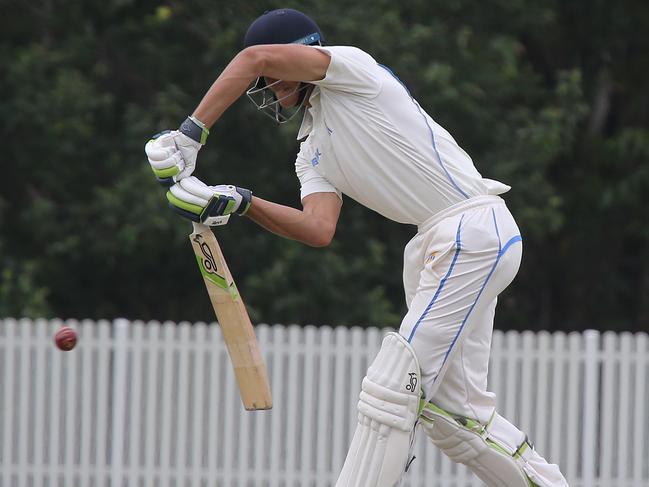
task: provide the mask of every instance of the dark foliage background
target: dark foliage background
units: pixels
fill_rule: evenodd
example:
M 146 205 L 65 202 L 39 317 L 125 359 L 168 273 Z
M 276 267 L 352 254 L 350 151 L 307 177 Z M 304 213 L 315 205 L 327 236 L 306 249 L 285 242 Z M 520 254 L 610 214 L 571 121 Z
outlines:
M 143 143 L 156 131 L 175 127 L 190 113 L 221 70 L 238 50 L 247 24 L 264 10 L 284 6 L 296 7 L 317 18 L 330 44 L 355 44 L 391 67 L 435 118 L 451 132 L 473 158 L 482 174 L 514 186 L 506 198 L 524 234 L 524 260 L 518 278 L 502 297 L 496 327 L 520 329 L 646 329 L 649 325 L 649 66 L 645 60 L 649 47 L 649 3 L 641 1 L 560 0 L 449 0 L 303 2 L 187 0 L 182 1 L 86 0 L 36 0 L 29 2 L 0 0 L 0 135 L 3 142 L 0 187 L 0 316 L 213 320 L 213 315 L 186 237 L 191 227 L 167 211 L 163 194 L 152 177 L 143 154 Z M 402 248 L 416 230 L 385 221 L 347 198 L 334 245 L 315 250 L 268 234 L 243 218 L 216 230 L 255 321 L 309 324 L 398 325 L 404 306 L 401 285 Z M 296 125 L 277 129 L 242 98 L 213 129 L 208 146 L 201 152 L 197 175 L 211 183 L 231 183 L 252 188 L 261 197 L 298 206 L 298 183 L 293 171 Z

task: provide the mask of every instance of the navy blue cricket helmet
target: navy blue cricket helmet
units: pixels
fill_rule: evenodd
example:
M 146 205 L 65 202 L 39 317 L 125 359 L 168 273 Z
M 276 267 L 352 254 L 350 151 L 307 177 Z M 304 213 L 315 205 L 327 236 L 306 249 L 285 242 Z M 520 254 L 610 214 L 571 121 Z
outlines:
M 288 44 L 293 43 L 309 45 L 322 45 L 324 41 L 323 34 L 315 21 L 305 14 L 299 11 L 287 8 L 268 11 L 251 23 L 244 37 L 244 47 L 248 47 L 263 44 Z
M 251 23 L 244 37 L 244 48 L 258 45 L 273 44 L 288 44 L 323 45 L 324 38 L 320 29 L 314 20 L 305 14 L 293 9 L 278 9 L 266 12 Z M 300 93 L 297 104 L 292 113 L 286 114 L 280 106 L 280 102 L 270 90 L 263 77 L 259 77 L 254 84 L 246 93 L 256 108 L 279 124 L 287 122 L 295 116 L 306 103 L 309 85 L 306 83 L 302 83 L 294 90 Z M 283 98 L 288 98 L 292 93 Z

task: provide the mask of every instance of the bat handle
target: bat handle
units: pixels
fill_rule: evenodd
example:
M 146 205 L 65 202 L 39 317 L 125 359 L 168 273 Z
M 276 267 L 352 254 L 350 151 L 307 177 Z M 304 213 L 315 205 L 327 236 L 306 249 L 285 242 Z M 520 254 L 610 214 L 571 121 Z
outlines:
M 192 222 L 193 227 L 193 231 L 196 233 L 201 233 L 209 229 L 210 228 L 206 225 L 198 222 Z
M 211 217 L 209 218 L 210 224 L 209 226 L 198 222 L 193 222 L 194 229 L 198 231 L 204 231 L 211 226 L 215 226 L 224 225 L 228 223 L 230 216 L 229 214 L 227 215 Z

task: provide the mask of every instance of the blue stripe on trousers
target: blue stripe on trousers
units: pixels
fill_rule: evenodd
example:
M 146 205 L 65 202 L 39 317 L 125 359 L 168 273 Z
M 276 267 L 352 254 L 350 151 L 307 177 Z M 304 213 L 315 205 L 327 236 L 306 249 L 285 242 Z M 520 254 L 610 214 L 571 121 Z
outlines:
M 440 368 L 440 372 L 444 366 L 462 331 L 478 300 L 483 292 L 493 273 L 500 259 L 509 248 L 513 244 L 522 240 L 522 238 L 519 234 L 513 237 L 502 247 L 501 244 L 498 228 L 495 217 L 495 213 L 492 208 L 492 212 L 494 216 L 494 223 L 499 242 L 499 251 L 495 261 L 491 269 L 476 298 L 462 322 L 460 327 L 446 353 L 442 364 Z M 438 374 L 434 379 L 433 384 L 439 376 Z
M 456 250 L 450 266 L 446 274 L 440 283 L 431 301 L 415 324 L 408 339 L 409 344 L 411 342 L 418 327 L 421 322 L 427 315 L 439 296 L 445 284 L 452 272 L 461 250 L 461 227 L 464 216 L 463 214 L 458 225 L 456 236 Z

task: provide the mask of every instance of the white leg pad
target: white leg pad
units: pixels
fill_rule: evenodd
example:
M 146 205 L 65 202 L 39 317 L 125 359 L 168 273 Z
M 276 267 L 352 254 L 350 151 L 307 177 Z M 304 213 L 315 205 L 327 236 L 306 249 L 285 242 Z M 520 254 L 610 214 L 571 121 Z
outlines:
M 414 351 L 408 342 L 396 333 L 389 333 L 384 339 L 380 350 L 369 369 L 362 383 L 362 388 L 358 405 L 358 423 L 343 467 L 335 487 L 393 487 L 399 480 L 404 472 L 410 449 L 411 437 L 419 412 L 420 388 L 420 370 Z
M 429 403 L 424 407 L 421 424 L 429 438 L 454 462 L 467 465 L 478 477 L 490 487 L 569 487 L 557 465 L 550 464 L 535 451 L 523 433 L 506 420 L 496 413 L 488 425 L 483 425 L 474 420 L 453 415 Z

